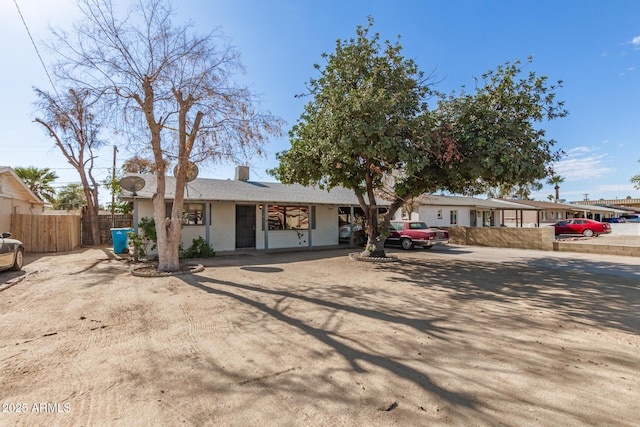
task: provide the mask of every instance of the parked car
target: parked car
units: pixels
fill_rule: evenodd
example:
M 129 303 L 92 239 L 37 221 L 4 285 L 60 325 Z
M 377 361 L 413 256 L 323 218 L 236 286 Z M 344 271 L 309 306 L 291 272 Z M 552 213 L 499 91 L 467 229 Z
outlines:
M 640 214 L 622 214 L 620 217 L 624 219 L 627 222 L 640 222 Z
M 623 223 L 627 221 L 623 218 L 619 218 L 615 217 L 617 218 L 602 218 L 602 222 L 611 223 Z
M 596 235 L 610 233 L 611 231 L 611 227 L 609 223 L 598 222 L 593 220 L 581 218 L 577 218 L 575 219 L 571 219 L 560 221 L 554 225 L 556 235 L 567 234 L 581 234 L 586 237 L 590 237 Z
M 354 244 L 357 246 L 364 246 L 367 241 L 367 237 L 361 225 L 354 225 L 353 227 L 349 224 L 343 224 L 339 226 L 339 239 L 345 241 L 350 239 L 352 230 L 354 235 Z
M 417 221 L 391 221 L 390 226 L 390 234 L 386 240 L 385 244 L 399 244 L 403 249 L 407 250 L 411 249 L 415 246 L 421 247 L 429 249 L 436 245 L 446 244 L 449 243 L 449 236 L 447 231 L 429 227 L 426 223 Z
M 21 241 L 15 239 L 11 239 L 11 233 L 5 232 L 0 235 L 0 271 L 9 269 L 16 270 L 21 270 L 23 265 L 24 247 Z

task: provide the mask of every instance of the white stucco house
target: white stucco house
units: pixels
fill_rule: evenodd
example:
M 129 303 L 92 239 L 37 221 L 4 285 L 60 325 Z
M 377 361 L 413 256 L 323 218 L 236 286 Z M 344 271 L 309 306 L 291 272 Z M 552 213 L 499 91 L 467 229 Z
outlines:
M 216 251 L 234 251 L 240 249 L 264 250 L 290 248 L 316 248 L 340 244 L 339 227 L 347 222 L 353 222 L 359 207 L 354 191 L 343 188 L 334 188 L 329 191 L 318 188 L 269 182 L 256 182 L 248 180 L 248 169 L 236 170 L 236 179 L 230 180 L 197 178 L 187 184 L 185 191 L 182 238 L 183 247 L 190 247 L 193 240 L 201 236 Z M 143 217 L 153 218 L 152 197 L 156 188 L 156 175 L 136 175 L 144 180 L 145 184 L 142 189 L 135 192 L 123 190 L 122 199 L 133 203 L 135 228 Z M 168 216 L 175 190 L 175 177 L 167 176 L 165 202 Z
M 21 214 L 42 215 L 44 210 L 45 203 L 31 191 L 29 187 L 24 183 L 11 167 L 5 166 L 0 166 L 0 232 L 10 232 L 12 214 Z
M 505 225 L 505 212 L 514 212 L 515 217 L 513 225 L 522 226 L 522 219 L 525 211 L 532 211 L 535 218 L 536 207 L 523 205 L 508 201 L 460 196 L 438 195 L 429 195 L 425 194 L 414 199 L 411 218 L 426 222 L 429 226 L 440 227 L 462 226 L 471 227 L 499 227 Z
M 594 205 L 584 205 L 573 203 L 558 203 L 549 201 L 545 201 L 512 199 L 507 200 L 501 199 L 491 199 L 495 201 L 509 202 L 537 208 L 537 213 L 533 211 L 527 211 L 520 217 L 520 221 L 526 226 L 536 226 L 553 224 L 561 220 L 569 218 L 587 218 L 599 221 L 607 217 L 617 217 L 623 212 L 622 210 Z M 517 211 L 508 209 L 505 213 L 505 224 L 512 227 L 517 217 Z

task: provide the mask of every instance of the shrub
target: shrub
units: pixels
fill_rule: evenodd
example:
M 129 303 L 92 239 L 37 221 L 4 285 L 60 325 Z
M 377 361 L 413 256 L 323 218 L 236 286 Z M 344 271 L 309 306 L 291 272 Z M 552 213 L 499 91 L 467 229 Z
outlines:
M 197 238 L 192 240 L 192 246 L 185 250 L 181 250 L 181 257 L 186 258 L 207 258 L 215 256 L 215 252 L 212 247 L 209 246 L 201 236 Z

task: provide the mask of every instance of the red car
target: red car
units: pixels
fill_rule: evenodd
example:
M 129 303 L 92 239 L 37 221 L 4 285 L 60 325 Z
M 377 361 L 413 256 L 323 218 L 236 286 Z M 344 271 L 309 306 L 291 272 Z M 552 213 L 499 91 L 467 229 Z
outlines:
M 611 228 L 610 224 L 582 218 L 578 218 L 574 219 L 570 219 L 559 222 L 553 225 L 555 228 L 555 235 L 566 234 L 581 234 L 586 237 L 590 237 L 595 235 L 611 233 Z
M 411 249 L 415 246 L 419 246 L 428 249 L 438 244 L 447 244 L 449 241 L 449 236 L 447 231 L 438 229 L 430 228 L 426 223 L 417 221 L 391 221 L 390 226 L 390 234 L 385 243 L 390 244 L 400 244 L 403 249 L 407 250 Z

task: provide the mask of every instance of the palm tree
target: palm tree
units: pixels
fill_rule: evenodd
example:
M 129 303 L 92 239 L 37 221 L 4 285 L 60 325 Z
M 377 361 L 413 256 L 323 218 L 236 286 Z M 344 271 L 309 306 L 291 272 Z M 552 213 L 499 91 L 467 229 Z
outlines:
M 15 167 L 14 169 L 16 173 L 30 189 L 33 193 L 41 199 L 51 203 L 55 203 L 55 190 L 50 184 L 58 178 L 56 173 L 47 168 L 40 169 L 33 166 L 27 167 Z
M 554 185 L 555 193 L 555 198 L 556 204 L 559 200 L 559 184 L 564 182 L 566 180 L 562 177 L 554 174 L 547 180 L 547 184 L 552 184 Z
M 549 201 L 553 201 L 554 200 L 554 196 L 551 194 L 550 193 L 547 197 L 547 198 Z

